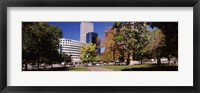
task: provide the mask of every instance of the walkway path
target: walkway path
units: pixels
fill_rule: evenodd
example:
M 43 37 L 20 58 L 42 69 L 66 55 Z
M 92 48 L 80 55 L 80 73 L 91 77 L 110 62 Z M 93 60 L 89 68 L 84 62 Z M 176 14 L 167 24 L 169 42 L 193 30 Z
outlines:
M 111 71 L 113 70 L 103 68 L 97 67 L 88 67 L 88 69 L 90 69 L 92 71 Z

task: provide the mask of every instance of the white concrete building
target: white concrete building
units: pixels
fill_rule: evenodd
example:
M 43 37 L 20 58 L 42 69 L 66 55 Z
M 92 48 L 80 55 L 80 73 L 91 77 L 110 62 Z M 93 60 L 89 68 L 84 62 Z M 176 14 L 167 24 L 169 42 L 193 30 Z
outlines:
M 93 23 L 87 22 L 81 22 L 80 25 L 80 42 L 85 43 L 86 43 L 86 34 L 89 32 L 93 32 L 94 28 Z
M 79 65 L 81 61 L 80 58 L 80 49 L 85 43 L 80 42 L 80 41 L 68 39 L 62 38 L 60 40 L 59 47 L 59 51 L 58 49 L 59 53 L 66 53 L 64 54 L 72 55 L 72 62 L 77 65 L 78 63 Z

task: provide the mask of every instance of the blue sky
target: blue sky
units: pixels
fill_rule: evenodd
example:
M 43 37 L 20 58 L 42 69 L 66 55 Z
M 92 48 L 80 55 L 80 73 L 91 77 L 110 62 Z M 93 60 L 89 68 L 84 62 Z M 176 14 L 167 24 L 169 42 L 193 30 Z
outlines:
M 71 39 L 80 41 L 80 23 L 82 22 L 48 22 L 49 25 L 57 25 L 60 29 L 61 27 L 61 29 L 63 33 L 63 38 Z M 98 36 L 102 41 L 104 37 L 104 32 L 110 28 L 113 24 L 113 22 L 92 22 L 94 26 L 94 32 L 98 33 Z M 152 28 L 148 26 L 147 29 L 151 31 L 155 29 L 154 27 L 152 30 Z M 102 53 L 104 50 L 104 48 L 102 48 L 101 51 Z
M 61 28 L 61 29 L 63 33 L 63 38 L 66 38 L 80 41 L 80 22 L 48 22 L 48 24 L 52 25 L 56 25 Z M 98 37 L 102 39 L 103 39 L 104 35 L 104 31 L 105 31 L 113 25 L 113 22 L 92 22 L 94 25 L 94 32 L 98 33 Z
M 155 27 L 153 28 L 149 26 L 147 26 L 147 30 L 152 31 L 158 28 Z
M 48 24 L 52 25 L 56 25 L 61 28 L 61 29 L 63 33 L 63 38 L 71 39 L 80 41 L 80 22 L 48 22 Z M 110 28 L 113 24 L 113 22 L 92 22 L 94 26 L 94 32 L 98 33 L 98 37 L 101 39 L 103 39 L 104 35 L 104 32 Z M 153 28 L 152 30 L 152 28 L 148 26 L 147 29 L 151 31 L 155 29 L 157 28 Z

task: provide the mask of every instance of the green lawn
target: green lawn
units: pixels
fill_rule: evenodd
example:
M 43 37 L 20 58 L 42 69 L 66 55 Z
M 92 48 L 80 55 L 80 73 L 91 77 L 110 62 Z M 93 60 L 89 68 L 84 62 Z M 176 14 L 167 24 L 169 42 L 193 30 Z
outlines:
M 98 66 L 101 68 L 112 69 L 110 70 L 117 71 L 178 71 L 178 66 L 170 66 L 166 65 L 158 66 L 154 64 L 153 65 L 151 64 L 141 64 L 137 65 L 133 65 L 129 66 L 130 65 L 126 66 L 128 65 L 118 66 Z
M 84 67 L 73 67 L 68 70 L 70 71 L 90 71 L 88 68 Z
M 136 65 L 125 65 L 115 66 L 116 65 L 109 66 L 96 66 L 94 67 L 109 69 L 115 71 L 178 71 L 178 67 L 177 65 L 173 65 L 163 64 L 159 66 L 156 64 L 140 64 Z M 86 67 L 61 67 L 59 68 L 43 69 L 40 70 L 44 71 L 92 71 Z
M 140 68 L 151 67 L 151 65 L 145 65 L 147 64 L 143 65 L 134 65 L 128 66 L 130 65 L 117 66 L 99 66 L 99 67 L 113 70 L 114 71 L 121 71 L 122 69 L 133 68 Z

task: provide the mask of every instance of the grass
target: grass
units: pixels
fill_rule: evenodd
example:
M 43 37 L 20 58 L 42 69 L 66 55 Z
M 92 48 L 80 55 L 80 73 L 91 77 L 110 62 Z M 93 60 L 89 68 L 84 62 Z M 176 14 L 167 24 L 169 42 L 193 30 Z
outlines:
M 96 67 L 108 69 L 115 71 L 178 71 L 178 67 L 177 65 L 173 65 L 163 64 L 159 66 L 156 64 L 140 64 L 136 65 L 128 65 L 114 66 L 116 65 L 108 66 L 94 66 Z M 59 67 L 61 68 L 57 68 L 43 69 L 38 70 L 40 71 L 92 71 L 86 67 Z M 36 71 L 36 69 L 32 70 L 28 70 L 31 71 Z
M 70 69 L 66 67 L 60 67 L 58 68 L 52 68 L 40 69 L 39 70 L 35 69 L 27 70 L 22 70 L 25 71 L 66 71 Z
M 109 69 L 115 71 L 178 71 L 178 66 L 174 66 L 164 65 L 159 66 L 155 64 L 141 64 L 137 65 L 133 65 L 129 66 L 131 65 L 125 66 L 127 65 L 121 66 L 100 66 L 100 68 L 104 68 Z
M 136 68 L 140 68 L 144 67 L 142 68 L 149 67 L 149 65 L 130 65 L 132 66 L 128 65 L 124 65 L 122 66 L 100 66 L 100 68 L 104 68 L 113 70 L 114 71 L 121 71 L 123 69 L 130 68 L 134 68 L 132 67 Z
M 39 69 L 39 71 L 90 71 L 88 68 L 84 67 L 60 67 L 58 68 L 43 69 Z M 26 70 L 29 71 L 38 71 L 35 69 L 33 70 Z
M 83 67 L 73 67 L 68 70 L 70 71 L 92 71 L 88 69 L 89 68 Z

